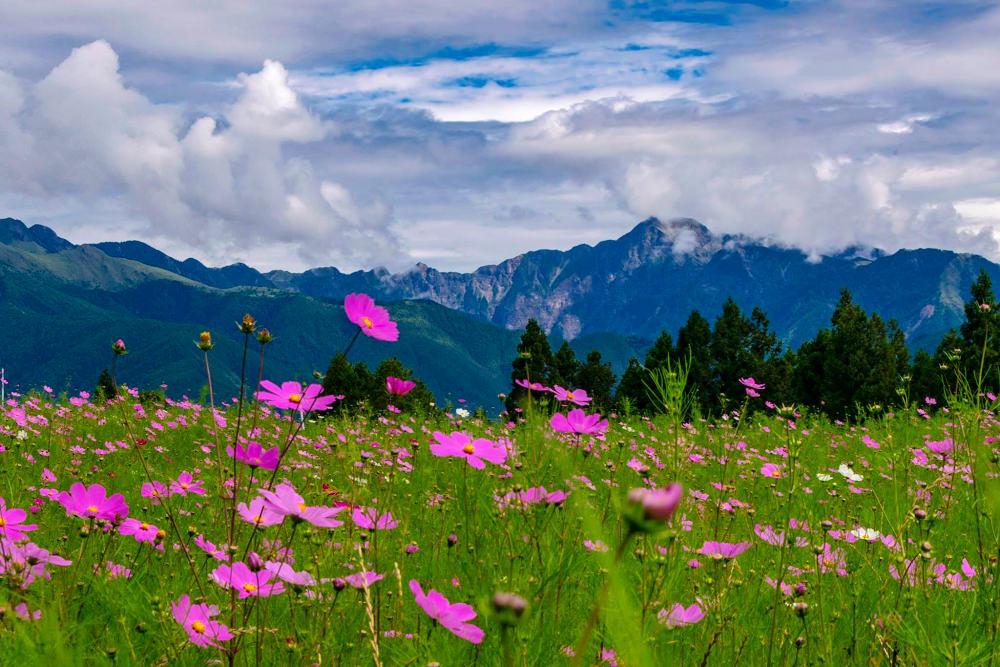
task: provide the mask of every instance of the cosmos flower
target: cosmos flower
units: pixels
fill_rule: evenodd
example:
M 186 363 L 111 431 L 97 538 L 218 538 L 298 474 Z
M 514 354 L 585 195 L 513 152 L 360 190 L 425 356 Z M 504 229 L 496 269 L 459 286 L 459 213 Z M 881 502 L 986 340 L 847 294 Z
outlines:
M 781 467 L 773 463 L 765 463 L 760 469 L 760 474 L 766 477 L 775 478 L 779 478 L 782 476 L 781 471 Z
M 362 333 L 377 340 L 392 342 L 398 341 L 399 336 L 397 323 L 392 321 L 388 312 L 384 307 L 376 306 L 373 299 L 365 294 L 352 293 L 346 296 L 344 302 L 345 311 L 349 320 L 360 328 Z
M 279 447 L 275 447 L 265 450 L 258 442 L 249 442 L 246 447 L 239 444 L 236 445 L 235 449 L 231 446 L 227 446 L 227 454 L 231 457 L 255 469 L 260 468 L 268 470 L 275 470 L 278 465 L 280 457 L 280 451 Z
M 203 482 L 200 480 L 194 480 L 192 475 L 189 471 L 184 471 L 179 475 L 177 480 L 171 482 L 170 487 L 171 494 L 185 496 L 190 493 L 198 495 L 205 495 L 206 491 L 203 487 Z
M 325 410 L 342 397 L 334 395 L 321 395 L 323 389 L 320 384 L 311 384 L 304 388 L 300 383 L 292 381 L 283 382 L 280 386 L 268 380 L 264 380 L 259 384 L 263 391 L 258 391 L 255 395 L 258 400 L 279 409 L 297 410 L 303 412 Z
M 355 589 L 360 589 L 371 586 L 371 584 L 384 579 L 384 575 L 378 573 L 373 571 L 364 571 L 345 576 L 344 580 Z
M 124 518 L 128 515 L 129 509 L 122 494 L 118 493 L 108 496 L 105 487 L 98 483 L 86 487 L 81 483 L 77 482 L 71 486 L 69 492 L 61 492 L 56 500 L 66 509 L 67 515 L 72 515 L 88 519 L 101 519 L 112 521 Z
M 457 636 L 474 644 L 481 643 L 485 635 L 483 629 L 468 623 L 478 615 L 470 605 L 463 603 L 451 603 L 440 593 L 434 590 L 430 590 L 425 594 L 418 580 L 409 580 L 409 586 L 417 603 L 432 619 Z
M 290 484 L 279 484 L 274 491 L 260 489 L 259 491 L 268 509 L 277 514 L 284 516 L 290 516 L 294 520 L 307 522 L 318 527 L 332 528 L 343 525 L 342 521 L 337 520 L 332 517 L 341 511 L 344 507 L 307 506 L 302 498 Z
M 574 409 L 566 415 L 555 413 L 550 420 L 550 425 L 553 431 L 565 433 L 574 433 L 582 435 L 594 435 L 602 438 L 608 427 L 608 420 L 601 420 L 601 415 L 596 413 L 588 415 L 581 409 Z
M 394 519 L 391 513 L 380 514 L 376 508 L 367 508 L 355 507 L 351 515 L 352 520 L 358 527 L 370 530 L 387 530 L 395 528 L 398 524 L 398 521 Z
M 195 644 L 202 647 L 218 647 L 217 642 L 231 640 L 234 636 L 227 626 L 211 619 L 219 614 L 218 606 L 203 604 L 192 605 L 188 596 L 184 594 L 178 601 L 171 604 L 172 613 L 175 621 L 184 627 L 190 641 Z
M 537 382 L 530 382 L 525 379 L 515 379 L 515 384 L 530 391 L 535 391 L 545 393 L 549 393 L 553 391 L 552 388 L 548 387 L 541 383 Z
M 556 384 L 552 390 L 557 401 L 572 403 L 579 406 L 585 406 L 591 403 L 592 399 L 584 389 L 578 389 L 568 390 Z
M 118 529 L 120 534 L 125 536 L 132 535 L 136 541 L 148 543 L 152 545 L 156 543 L 157 537 L 159 530 L 155 525 L 133 518 L 129 518 L 124 520 Z
M 670 610 L 662 609 L 658 612 L 657 617 L 658 621 L 668 627 L 676 627 L 698 623 L 704 618 L 704 613 L 697 602 L 685 608 L 682 604 L 675 604 Z
M 472 440 L 466 433 L 457 431 L 448 436 L 440 431 L 433 434 L 438 443 L 430 444 L 430 451 L 437 457 L 460 457 L 465 459 L 471 467 L 478 469 L 485 469 L 485 461 L 500 465 L 507 459 L 507 451 L 505 445 L 482 438 Z
M 253 571 L 244 562 L 234 562 L 231 566 L 226 564 L 220 565 L 210 573 L 211 578 L 222 587 L 226 589 L 232 588 L 236 590 L 239 598 L 256 597 L 266 597 L 282 593 L 284 590 L 282 582 L 268 583 L 277 576 L 274 572 L 264 569 Z
M 17 508 L 7 508 L 4 498 L 0 497 L 0 537 L 12 542 L 16 542 L 27 539 L 26 532 L 37 530 L 37 524 L 24 524 L 27 514 L 25 510 Z
M 269 526 L 279 524 L 283 522 L 285 515 L 272 509 L 270 505 L 266 502 L 264 498 L 258 497 L 251 500 L 248 506 L 246 503 L 239 503 L 237 507 L 237 511 L 246 522 L 255 524 L 259 526 Z
M 706 541 L 698 551 L 698 553 L 717 559 L 731 559 L 737 557 L 748 549 L 752 545 L 748 542 L 731 543 L 712 541 Z
M 386 385 L 387 391 L 390 395 L 403 396 L 407 394 L 415 388 L 416 384 L 415 382 L 391 376 L 386 377 Z

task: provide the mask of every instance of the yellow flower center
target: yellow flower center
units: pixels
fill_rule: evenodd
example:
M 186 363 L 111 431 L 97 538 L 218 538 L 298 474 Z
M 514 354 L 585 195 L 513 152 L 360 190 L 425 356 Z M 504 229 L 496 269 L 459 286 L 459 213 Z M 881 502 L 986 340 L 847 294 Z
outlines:
M 254 584 L 250 583 L 245 583 L 242 587 L 244 591 L 251 593 L 257 590 L 258 587 Z
M 187 489 L 189 488 L 189 484 L 185 483 L 180 483 L 181 488 L 186 490 Z
M 373 328 L 373 322 L 369 317 L 365 316 L 361 318 L 363 326 L 370 329 Z
M 140 525 L 140 529 L 145 530 L 146 530 L 149 528 L 149 524 L 147 523 L 141 523 Z
M 195 632 L 199 634 L 203 634 L 206 630 L 206 626 L 203 622 L 199 621 L 194 621 L 191 626 L 191 629 Z
M 264 520 L 262 515 L 258 515 L 253 518 L 255 523 L 259 524 L 263 523 Z
M 474 453 L 474 448 L 472 444 L 468 444 L 463 447 L 463 452 L 470 455 Z
M 95 505 L 90 505 L 85 509 L 89 512 L 95 514 L 99 511 L 98 507 Z
M 6 522 L 4 518 L 2 517 L 0 517 L 0 527 L 2 527 L 6 525 Z
M 573 392 L 567 392 L 566 395 L 566 399 L 570 401 L 574 400 L 574 396 Z
M 305 512 L 307 508 L 307 506 L 303 503 L 299 503 L 298 506 L 299 511 L 301 512 Z
M 297 404 L 301 402 L 302 398 L 303 397 L 299 394 L 294 393 L 289 395 L 288 400 L 293 403 Z

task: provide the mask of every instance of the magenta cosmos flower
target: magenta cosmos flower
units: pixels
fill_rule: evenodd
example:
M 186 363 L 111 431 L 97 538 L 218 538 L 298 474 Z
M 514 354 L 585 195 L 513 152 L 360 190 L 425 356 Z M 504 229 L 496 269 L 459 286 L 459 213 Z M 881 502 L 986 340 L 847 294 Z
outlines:
M 525 379 L 515 380 L 515 384 L 531 391 L 536 391 L 544 393 L 548 392 L 552 392 L 552 388 L 546 386 L 538 382 L 530 382 Z
M 159 530 L 155 525 L 132 518 L 128 518 L 123 522 L 119 528 L 120 535 L 132 535 L 137 542 L 146 542 L 150 544 L 155 544 Z
M 268 583 L 277 576 L 275 572 L 265 569 L 254 572 L 244 562 L 235 562 L 231 566 L 226 564 L 220 565 L 210 574 L 211 578 L 222 587 L 226 589 L 232 588 L 236 590 L 240 599 L 251 597 L 266 597 L 283 593 L 284 587 L 280 580 L 275 583 Z
M 362 333 L 377 340 L 392 342 L 398 341 L 399 336 L 397 324 L 391 320 L 388 312 L 384 307 L 376 306 L 374 301 L 369 295 L 353 293 L 345 297 L 344 306 L 348 319 L 359 327 Z
M 593 400 L 584 389 L 578 389 L 568 390 L 556 384 L 552 390 L 557 401 L 572 403 L 579 406 L 586 406 Z
M 731 543 L 712 541 L 706 541 L 697 552 L 716 559 L 730 559 L 735 558 L 747 550 L 752 545 L 748 542 Z
M 748 377 L 746 378 L 740 378 L 739 380 L 740 384 L 749 389 L 752 389 L 757 391 L 761 391 L 765 389 L 766 385 L 762 383 L 757 382 L 753 377 Z
M 100 484 L 96 483 L 87 487 L 78 482 L 71 486 L 69 492 L 61 492 L 57 498 L 58 502 L 66 509 L 67 514 L 90 519 L 102 519 L 112 521 L 124 518 L 128 515 L 129 509 L 122 494 L 118 493 L 108 496 L 105 488 Z
M 171 494 L 181 495 L 185 496 L 190 493 L 198 495 L 206 495 L 202 480 L 194 480 L 192 474 L 187 471 L 183 471 L 179 476 L 177 480 L 171 482 L 170 487 Z
M 685 608 L 682 604 L 675 604 L 669 611 L 666 609 L 661 609 L 657 616 L 659 622 L 669 627 L 676 627 L 693 624 L 697 623 L 704 618 L 704 613 L 697 602 Z
M 273 492 L 260 488 L 260 494 L 264 499 L 266 508 L 279 515 L 292 517 L 293 521 L 305 521 L 318 527 L 332 528 L 343 525 L 342 521 L 337 520 L 332 517 L 341 511 L 343 507 L 307 506 L 304 501 L 303 497 L 298 494 L 290 484 L 279 484 Z
M 27 514 L 25 510 L 17 508 L 7 508 L 5 500 L 0 496 L 0 538 L 4 538 L 12 542 L 17 542 L 28 538 L 26 532 L 37 530 L 38 526 L 35 524 L 24 524 Z
M 557 413 L 552 416 L 550 423 L 552 429 L 557 432 L 568 433 L 574 433 L 582 435 L 595 435 L 599 437 L 603 436 L 608 427 L 608 420 L 601 420 L 601 415 L 596 413 L 588 416 L 582 409 L 574 409 L 567 414 Z
M 285 515 L 274 510 L 271 507 L 263 498 L 259 497 L 253 499 L 248 505 L 242 502 L 238 504 L 237 510 L 240 515 L 246 522 L 255 524 L 259 526 L 269 526 L 279 524 L 283 522 Z
M 466 433 L 455 431 L 450 436 L 440 432 L 433 432 L 437 443 L 430 445 L 430 450 L 435 456 L 444 457 L 461 457 L 466 459 L 469 465 L 477 469 L 485 469 L 485 461 L 496 464 L 501 464 L 506 460 L 507 450 L 502 444 L 481 438 L 473 440 Z
M 280 386 L 268 380 L 264 380 L 259 384 L 263 391 L 258 391 L 255 395 L 258 400 L 268 404 L 275 408 L 304 411 L 320 411 L 328 409 L 340 397 L 333 395 L 321 396 L 323 386 L 314 383 L 304 388 L 301 384 L 293 381 L 286 381 Z
M 237 443 L 235 451 L 232 446 L 227 446 L 227 454 L 252 468 L 262 468 L 268 470 L 275 470 L 278 465 L 280 457 L 280 450 L 277 446 L 266 450 L 257 442 L 249 442 L 245 448 L 241 445 Z
M 432 590 L 425 594 L 418 580 L 410 580 L 409 585 L 418 605 L 433 619 L 455 635 L 472 643 L 477 644 L 481 643 L 485 634 L 483 630 L 477 626 L 467 623 L 478 616 L 470 605 L 463 603 L 452 604 L 439 592 Z
M 628 495 L 629 502 L 641 506 L 645 520 L 666 522 L 670 519 L 680 504 L 683 497 L 683 487 L 677 483 L 672 483 L 666 487 L 654 489 L 643 488 L 636 488 L 631 490 Z
M 369 530 L 388 530 L 397 527 L 398 523 L 390 513 L 379 514 L 377 508 L 364 508 L 358 507 L 353 510 L 351 519 L 358 527 Z
M 390 395 L 403 396 L 407 394 L 415 388 L 416 384 L 415 382 L 391 376 L 386 377 L 386 385 L 387 391 Z
M 218 606 L 203 604 L 192 605 L 188 596 L 184 595 L 176 602 L 171 605 L 172 613 L 176 622 L 183 626 L 191 642 L 202 647 L 218 647 L 217 642 L 231 640 L 234 636 L 227 626 L 211 618 L 219 614 Z

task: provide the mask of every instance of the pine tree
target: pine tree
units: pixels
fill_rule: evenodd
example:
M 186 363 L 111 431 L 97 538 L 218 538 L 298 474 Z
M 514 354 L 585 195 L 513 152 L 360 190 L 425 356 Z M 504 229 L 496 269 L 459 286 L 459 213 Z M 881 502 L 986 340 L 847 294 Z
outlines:
M 344 395 L 343 399 L 334 403 L 331 412 L 340 413 L 354 409 L 364 403 L 368 403 L 375 391 L 374 378 L 366 365 L 362 361 L 352 365 L 341 352 L 332 359 L 322 382 L 324 394 Z
M 759 364 L 750 351 L 754 333 L 753 323 L 743 313 L 733 299 L 729 298 L 725 302 L 721 313 L 714 325 L 710 346 L 712 365 L 712 395 L 734 402 L 742 402 L 744 395 L 744 390 L 738 379 L 760 373 Z
M 960 327 L 962 358 L 962 368 L 970 385 L 976 388 L 981 374 L 983 382 L 983 390 L 997 388 L 996 373 L 1000 365 L 1000 351 L 998 347 L 1000 320 L 1000 314 L 989 276 L 983 268 L 971 288 L 971 299 L 964 304 L 964 311 L 966 320 Z
M 95 390 L 95 395 L 102 399 L 107 400 L 115 397 L 119 394 L 108 369 L 104 368 L 99 376 Z
M 512 388 L 508 396 L 506 404 L 508 412 L 513 413 L 515 409 L 521 405 L 527 394 L 527 390 L 517 385 L 515 381 L 527 379 L 534 383 L 551 386 L 554 360 L 548 339 L 536 320 L 529 319 L 517 349 L 519 355 L 513 360 L 511 377 L 512 381 Z
M 393 356 L 382 361 L 376 369 L 373 377 L 369 395 L 367 399 L 369 404 L 376 410 L 385 410 L 390 403 L 403 411 L 426 411 L 434 400 L 434 396 L 422 381 L 412 377 L 413 373 L 398 359 Z M 392 396 L 388 394 L 386 380 L 390 376 L 413 381 L 417 384 L 410 392 L 403 396 Z
M 558 385 L 571 389 L 579 384 L 578 375 L 582 365 L 577 358 L 573 349 L 567 341 L 564 341 L 554 356 L 551 381 L 553 385 Z
M 632 412 L 642 412 L 640 404 L 646 394 L 644 382 L 648 378 L 648 373 L 636 357 L 631 357 L 629 361 L 619 383 L 615 395 L 615 405 L 618 410 L 624 410 L 627 404 Z
M 587 390 L 589 395 L 593 398 L 592 406 L 596 409 L 604 411 L 611 406 L 611 400 L 612 392 L 615 386 L 616 378 L 610 363 L 603 363 L 600 351 L 594 350 L 588 354 L 586 361 L 581 368 L 578 375 L 579 386 Z
M 690 363 L 686 391 L 690 393 L 703 412 L 707 412 L 714 401 L 711 371 L 712 362 L 711 351 L 711 324 L 695 309 L 690 314 L 686 322 L 678 332 L 676 358 L 680 361 Z

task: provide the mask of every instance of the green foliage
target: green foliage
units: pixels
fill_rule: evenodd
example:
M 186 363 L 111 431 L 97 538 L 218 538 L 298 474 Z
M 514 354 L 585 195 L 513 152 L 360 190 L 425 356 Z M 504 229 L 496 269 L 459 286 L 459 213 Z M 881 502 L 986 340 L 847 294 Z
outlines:
M 529 319 L 517 347 L 517 355 L 513 361 L 511 377 L 512 384 L 507 399 L 506 405 L 508 412 L 513 413 L 515 408 L 520 406 L 524 401 L 527 395 L 527 390 L 517 385 L 515 381 L 527 379 L 531 382 L 551 386 L 553 377 L 554 365 L 554 359 L 548 339 L 545 333 L 534 319 Z
M 603 363 L 600 352 L 593 350 L 588 355 L 586 361 L 580 369 L 577 375 L 577 386 L 587 390 L 588 394 L 593 398 L 593 408 L 602 411 L 611 407 L 613 391 L 616 383 L 616 378 L 610 363 Z

